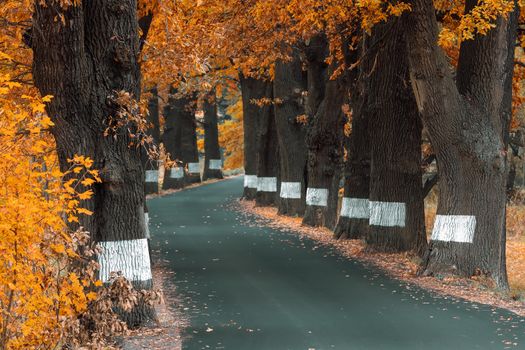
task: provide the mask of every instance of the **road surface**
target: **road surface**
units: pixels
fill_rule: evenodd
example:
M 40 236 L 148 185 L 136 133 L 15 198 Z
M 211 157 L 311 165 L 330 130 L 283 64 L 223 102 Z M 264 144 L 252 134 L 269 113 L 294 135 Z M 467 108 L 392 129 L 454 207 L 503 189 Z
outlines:
M 438 296 L 402 282 L 391 279 L 374 269 L 344 258 L 330 250 L 298 236 L 273 229 L 258 226 L 230 208 L 228 204 L 239 198 L 242 192 L 242 177 L 206 185 L 149 201 L 152 246 L 157 256 L 174 272 L 174 281 L 181 299 L 180 310 L 190 317 L 190 326 L 183 331 L 183 349 L 274 350 L 309 350 L 340 349 L 349 350 L 484 349 L 525 349 L 525 320 L 509 312 L 469 302 Z

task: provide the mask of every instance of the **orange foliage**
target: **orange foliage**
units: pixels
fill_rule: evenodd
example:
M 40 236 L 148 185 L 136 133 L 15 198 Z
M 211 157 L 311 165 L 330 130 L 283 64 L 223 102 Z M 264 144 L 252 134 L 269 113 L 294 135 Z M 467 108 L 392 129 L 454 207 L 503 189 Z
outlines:
M 219 143 L 224 149 L 225 158 L 224 167 L 226 169 L 234 169 L 241 168 L 244 163 L 244 143 L 243 139 L 244 135 L 243 128 L 243 119 L 242 100 L 238 94 L 232 97 L 233 103 L 228 107 L 227 112 L 233 118 L 219 125 Z
M 45 114 L 43 101 L 49 101 L 49 97 L 40 99 L 23 94 L 24 89 L 5 75 L 0 78 L 0 218 L 0 305 L 0 349 L 11 349 L 54 348 L 63 336 L 67 327 L 87 308 L 88 302 L 96 298 L 96 294 L 88 290 L 95 281 L 96 265 L 88 264 L 81 270 L 77 268 L 83 260 L 78 250 L 86 243 L 83 232 L 71 232 L 65 221 L 78 222 L 78 215 L 91 215 L 90 211 L 82 207 L 82 202 L 91 197 L 92 193 L 88 186 L 100 181 L 97 171 L 92 170 L 92 160 L 80 156 L 70 160 L 70 168 L 64 173 L 58 169 L 52 138 L 45 130 L 53 125 Z

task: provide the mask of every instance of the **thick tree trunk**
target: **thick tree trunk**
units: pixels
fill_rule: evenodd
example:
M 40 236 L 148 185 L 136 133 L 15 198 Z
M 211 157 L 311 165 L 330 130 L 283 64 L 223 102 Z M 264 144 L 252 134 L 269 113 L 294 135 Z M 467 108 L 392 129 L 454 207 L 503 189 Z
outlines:
M 86 1 L 80 6 L 70 6 L 64 9 L 53 0 L 35 2 L 33 21 L 33 75 L 35 83 L 42 95 L 53 95 L 53 99 L 47 106 L 47 112 L 55 124 L 51 131 L 55 137 L 61 169 L 66 170 L 69 166 L 67 160 L 77 154 L 91 157 L 104 182 L 94 186 L 94 196 L 85 206 L 95 214 L 80 217 L 80 223 L 104 249 L 98 259 L 101 266 L 99 277 L 104 282 L 109 282 L 109 271 L 121 271 L 137 288 L 151 288 L 152 282 L 149 253 L 147 245 L 144 209 L 144 171 L 139 148 L 129 146 L 131 140 L 126 127 L 117 129 L 116 137 L 104 137 L 104 132 L 111 120 L 117 117 L 118 106 L 113 98 L 118 91 L 126 91 L 138 100 L 140 96 L 140 71 L 138 63 L 139 48 L 137 18 L 137 2 L 132 0 L 117 2 L 97 0 Z M 124 317 L 131 326 L 137 325 L 152 317 L 152 309 L 142 304 Z M 64 21 L 57 20 L 58 15 L 63 16 Z M 120 41 L 114 38 L 127 38 Z
M 424 222 L 424 206 L 422 188 L 421 153 L 421 141 L 422 125 L 413 93 L 409 83 L 408 60 L 404 34 L 408 18 L 404 15 L 388 23 L 375 26 L 371 40 L 371 47 L 378 47 L 377 51 L 371 52 L 375 62 L 374 70 L 370 74 L 370 95 L 368 99 L 370 114 L 371 173 L 370 178 L 370 227 L 366 240 L 368 247 L 374 250 L 390 252 L 415 251 L 422 255 L 426 247 L 426 236 Z M 382 40 L 384 44 L 378 45 L 377 40 Z M 396 57 L 396 61 L 392 63 L 392 57 Z
M 190 184 L 201 182 L 201 173 L 197 143 L 196 124 L 194 108 L 186 106 L 182 110 L 180 119 L 182 131 L 181 155 L 182 161 L 186 168 L 185 183 Z
M 279 170 L 279 152 L 276 127 L 274 110 L 273 105 L 267 104 L 259 108 L 257 120 L 258 121 L 257 130 L 257 181 L 258 179 L 256 198 L 256 204 L 260 206 L 271 206 L 277 204 L 277 195 L 279 188 L 278 174 Z M 257 87 L 253 91 L 257 91 L 261 98 L 273 99 L 273 84 L 269 81 L 258 80 L 256 83 Z
M 292 216 L 303 215 L 305 208 L 306 184 L 306 150 L 305 137 L 306 127 L 299 117 L 305 114 L 304 92 L 305 88 L 301 62 L 298 55 L 294 55 L 292 61 L 288 62 L 279 61 L 275 63 L 274 94 L 275 102 L 274 106 L 280 159 L 280 169 L 279 173 L 281 182 L 278 210 L 280 214 Z
M 215 95 L 213 94 L 211 102 L 205 97 L 203 106 L 204 112 L 204 127 L 205 137 L 204 141 L 205 147 L 205 161 L 203 175 L 203 181 L 210 179 L 223 179 L 222 168 L 222 162 L 218 134 L 218 126 L 217 105 L 215 99 Z
M 439 180 L 439 201 L 437 215 L 425 263 L 424 274 L 451 273 L 469 276 L 478 273 L 487 274 L 502 288 L 508 288 L 505 264 L 505 191 L 507 168 L 505 153 L 511 107 L 512 80 L 517 13 L 512 13 L 508 19 L 497 18 L 495 27 L 487 34 L 462 43 L 460 54 L 456 83 L 453 78 L 445 55 L 437 45 L 438 26 L 435 17 L 432 0 L 413 0 L 407 35 L 410 63 L 410 75 L 417 103 L 437 157 Z M 472 8 L 478 1 L 467 0 L 467 9 Z
M 151 89 L 152 96 L 148 102 L 148 113 L 147 121 L 152 125 L 148 131 L 153 140 L 154 144 L 158 145 L 160 140 L 159 106 L 157 86 Z M 144 161 L 145 175 L 145 194 L 157 193 L 159 189 L 159 167 L 158 160 L 149 158 L 146 153 Z
M 369 226 L 369 194 L 370 172 L 370 158 L 369 117 L 366 111 L 367 100 L 366 102 L 367 88 L 351 92 L 357 96 L 352 98 L 352 110 L 351 133 L 345 141 L 347 156 L 344 171 L 345 176 L 344 185 L 344 193 L 339 217 L 337 225 L 334 231 L 334 237 L 338 239 L 356 239 L 364 237 L 368 234 Z
M 342 107 L 345 96 L 345 86 L 341 78 L 330 79 L 334 69 L 327 69 L 324 61 L 327 56 L 327 45 L 323 37 L 318 40 L 313 40 L 307 50 L 308 68 L 308 130 L 306 140 L 308 151 L 308 185 L 306 197 L 306 208 L 303 220 L 303 224 L 314 226 L 324 226 L 333 229 L 337 219 L 338 195 L 343 157 L 344 117 Z M 331 68 L 337 67 L 335 62 Z
M 185 187 L 185 172 L 184 165 L 182 161 L 182 124 L 181 119 L 189 100 L 184 98 L 178 99 L 174 97 L 177 89 L 171 88 L 167 103 L 165 106 L 164 111 L 165 123 L 163 137 L 163 143 L 166 150 L 170 156 L 170 160 L 175 161 L 175 165 L 169 169 L 166 169 L 163 184 L 163 189 L 177 189 Z
M 368 75 L 374 64 L 372 59 L 364 59 L 369 52 L 365 47 L 369 42 L 364 40 L 354 49 L 350 49 L 350 45 L 346 44 L 344 54 L 346 66 L 351 66 L 359 62 L 358 67 L 346 72 L 345 77 L 348 85 L 347 90 L 349 106 L 351 110 L 351 126 L 350 135 L 345 139 L 346 159 L 344 170 L 344 190 L 338 222 L 334 232 L 334 239 L 356 239 L 365 237 L 369 228 L 369 193 L 370 171 L 370 152 L 368 103 L 367 99 L 370 92 Z
M 255 199 L 257 191 L 258 180 L 257 179 L 257 133 L 259 110 L 260 107 L 252 101 L 260 99 L 263 94 L 258 89 L 258 83 L 257 79 L 245 77 L 240 74 L 240 81 L 243 105 L 243 119 L 244 141 L 244 185 L 243 198 L 250 200 Z

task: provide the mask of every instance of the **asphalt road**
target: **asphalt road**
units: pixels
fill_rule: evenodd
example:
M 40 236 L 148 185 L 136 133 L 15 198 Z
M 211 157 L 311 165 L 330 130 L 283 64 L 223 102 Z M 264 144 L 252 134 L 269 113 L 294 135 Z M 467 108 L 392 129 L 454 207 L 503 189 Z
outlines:
M 525 349 L 525 320 L 509 312 L 448 297 L 441 297 L 387 277 L 374 269 L 344 258 L 327 248 L 317 247 L 315 243 L 277 230 L 258 226 L 230 208 L 228 204 L 238 199 L 242 192 L 242 177 L 179 192 L 169 196 L 153 199 L 149 203 L 153 250 L 174 273 L 174 279 L 181 301 L 180 309 L 189 316 L 191 325 L 184 331 L 183 349 L 273 350 L 372 349 L 402 350 L 423 349 Z

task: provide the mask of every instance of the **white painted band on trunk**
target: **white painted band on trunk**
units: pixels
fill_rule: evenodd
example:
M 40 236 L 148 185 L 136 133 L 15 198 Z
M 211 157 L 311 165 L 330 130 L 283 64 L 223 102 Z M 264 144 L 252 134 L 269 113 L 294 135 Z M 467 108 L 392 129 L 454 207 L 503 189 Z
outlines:
M 312 206 L 327 206 L 328 196 L 328 189 L 320 188 L 307 188 L 306 199 L 306 204 Z
M 99 278 L 102 282 L 109 282 L 111 272 L 122 272 L 123 276 L 132 281 L 147 281 L 152 279 L 149 253 L 147 239 L 143 239 L 116 241 L 100 242 L 103 251 L 98 257 L 98 261 L 100 265 Z
M 257 186 L 258 182 L 257 177 L 256 175 L 244 175 L 244 187 L 257 189 Z
M 184 177 L 184 171 L 182 167 L 177 167 L 175 168 L 171 168 L 170 170 L 169 177 L 173 179 L 180 179 Z
M 301 197 L 301 183 L 299 182 L 282 182 L 281 185 L 280 194 L 280 198 L 293 199 L 300 199 Z
M 210 159 L 209 162 L 209 169 L 212 170 L 221 170 L 222 168 L 222 160 L 220 159 Z
M 397 202 L 388 202 L 370 201 L 370 219 L 369 221 L 370 225 L 386 227 L 405 227 L 406 209 L 405 203 Z
M 158 174 L 159 174 L 158 170 L 146 170 L 145 175 L 145 182 L 152 183 L 158 183 L 158 178 L 159 178 Z
M 200 173 L 200 164 L 198 162 L 194 162 L 192 163 L 188 163 L 188 171 L 191 175 L 192 174 Z
M 431 240 L 448 242 L 471 243 L 473 242 L 476 225 L 476 217 L 468 215 L 437 215 L 434 223 Z
M 145 214 L 144 212 L 145 226 L 145 235 L 147 239 L 151 239 L 151 236 L 149 228 L 149 214 L 147 211 Z
M 257 191 L 260 192 L 277 192 L 277 178 L 275 177 L 258 177 L 257 187 Z
M 342 205 L 340 213 L 340 216 L 343 217 L 358 219 L 368 219 L 370 216 L 370 207 L 369 200 L 365 198 L 356 198 L 344 197 L 342 200 Z

